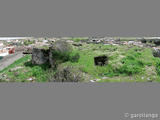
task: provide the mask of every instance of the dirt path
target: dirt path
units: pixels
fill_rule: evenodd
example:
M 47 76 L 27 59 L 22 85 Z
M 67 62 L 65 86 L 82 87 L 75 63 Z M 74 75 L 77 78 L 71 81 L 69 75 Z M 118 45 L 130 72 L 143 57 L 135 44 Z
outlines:
M 17 60 L 24 56 L 21 51 L 20 53 L 19 51 L 19 53 L 12 54 L 5 57 L 1 60 L 0 61 L 0 72 L 2 70 Z

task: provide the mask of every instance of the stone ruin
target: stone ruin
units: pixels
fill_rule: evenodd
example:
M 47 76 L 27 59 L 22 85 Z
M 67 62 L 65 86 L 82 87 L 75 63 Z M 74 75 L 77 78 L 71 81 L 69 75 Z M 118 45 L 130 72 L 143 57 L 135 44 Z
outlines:
M 103 66 L 108 64 L 108 57 L 104 55 L 102 56 L 100 56 L 94 57 L 94 61 L 95 65 L 99 66 Z
M 56 51 L 61 53 L 65 53 L 67 50 L 68 52 L 71 51 L 70 44 L 69 46 L 66 42 L 62 41 L 56 41 L 58 42 L 54 42 L 56 43 L 50 46 L 49 47 L 48 49 L 40 48 L 33 48 L 32 53 L 32 64 L 36 64 L 39 65 L 43 64 L 47 62 L 49 62 L 49 63 L 53 69 L 54 66 L 55 68 L 56 66 L 56 59 L 53 58 L 53 51 Z
M 38 65 L 43 64 L 49 61 L 49 49 L 45 50 L 46 49 L 34 48 L 33 47 L 32 54 L 32 64 L 37 64 Z
M 54 67 L 54 59 L 52 57 L 52 52 L 53 50 L 51 46 L 49 49 L 35 48 L 33 48 L 32 53 L 32 64 L 36 64 L 39 65 L 43 64 L 47 62 L 50 62 L 48 63 L 52 66 L 50 67 Z M 104 55 L 100 55 L 102 56 L 98 56 L 94 57 L 94 61 L 95 65 L 99 66 L 103 66 L 108 64 L 108 57 Z
M 23 52 L 23 54 L 32 54 L 32 52 L 33 48 L 26 48 Z

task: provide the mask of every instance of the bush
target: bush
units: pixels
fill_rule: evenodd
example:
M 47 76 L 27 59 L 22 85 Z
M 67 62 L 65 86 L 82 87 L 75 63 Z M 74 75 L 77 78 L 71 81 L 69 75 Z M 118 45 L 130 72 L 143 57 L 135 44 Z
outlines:
M 59 51 L 53 51 L 52 54 L 54 60 L 64 62 L 69 60 L 70 58 L 69 59 L 70 55 L 70 52 L 63 52 L 63 53 Z
M 71 45 L 70 47 L 70 43 L 69 45 L 66 41 L 60 40 L 58 41 L 56 41 L 52 46 L 53 51 L 57 51 L 63 53 L 67 52 L 71 52 L 72 50 Z
M 120 70 L 121 73 L 126 73 L 124 74 L 130 75 L 142 72 L 142 67 L 141 62 L 137 61 L 130 61 L 129 60 L 125 61 L 125 62 L 121 69 Z
M 58 65 L 58 63 L 62 63 L 68 61 L 74 62 L 78 62 L 80 56 L 79 53 L 74 51 L 70 52 L 63 52 L 63 53 L 58 51 L 54 51 L 52 52 L 53 58 L 56 62 Z
M 52 56 L 54 63 L 55 61 L 55 66 L 56 66 L 61 63 L 68 61 L 75 62 L 77 62 L 79 58 L 80 57 L 78 52 L 77 51 L 73 51 L 71 47 L 67 42 L 63 41 L 59 41 L 55 43 L 52 48 Z
M 143 70 L 144 64 L 141 60 L 137 59 L 141 56 L 141 54 L 137 52 L 138 53 L 133 53 L 132 55 L 128 55 L 124 58 L 121 60 L 122 64 L 123 64 L 121 68 L 119 70 L 120 73 L 124 73 L 128 75 L 136 74 L 137 73 L 141 73 Z
M 141 60 L 142 56 L 142 53 L 138 51 L 140 51 L 140 49 L 139 49 L 135 47 L 136 48 L 133 48 L 128 51 L 127 50 L 126 57 L 122 58 L 120 61 L 120 66 L 114 67 L 114 64 L 110 65 L 107 66 L 109 71 L 107 71 L 104 75 L 111 77 L 113 76 L 122 75 L 122 74 L 125 75 L 131 75 L 139 73 L 142 73 L 144 69 L 145 63 Z
M 73 67 L 74 66 L 67 66 L 65 67 L 59 68 L 55 74 L 51 77 L 50 77 L 49 81 L 52 82 L 79 82 L 83 81 L 83 78 L 81 72 Z

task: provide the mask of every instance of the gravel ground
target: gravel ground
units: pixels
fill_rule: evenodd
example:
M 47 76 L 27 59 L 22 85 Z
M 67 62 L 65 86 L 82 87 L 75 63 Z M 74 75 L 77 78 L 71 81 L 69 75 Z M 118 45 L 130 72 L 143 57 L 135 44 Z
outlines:
M 0 61 L 0 71 L 4 69 L 4 68 L 8 66 L 25 55 L 22 54 L 22 52 L 18 52 L 20 53 L 17 53 L 6 56 L 1 60 Z

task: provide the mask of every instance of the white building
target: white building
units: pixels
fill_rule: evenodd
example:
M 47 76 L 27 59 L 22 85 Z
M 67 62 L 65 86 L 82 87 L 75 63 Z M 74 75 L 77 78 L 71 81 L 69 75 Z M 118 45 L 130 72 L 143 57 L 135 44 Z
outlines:
M 0 43 L 0 47 L 2 47 L 4 45 L 1 41 Z
M 1 41 L 0 43 L 0 56 L 7 56 L 9 54 L 7 49 L 5 48 L 3 43 Z
M 0 51 L 0 56 L 6 56 L 10 54 L 7 52 L 3 52 L 1 53 Z
M 7 56 L 9 54 L 8 50 L 1 47 L 0 48 L 0 56 Z

